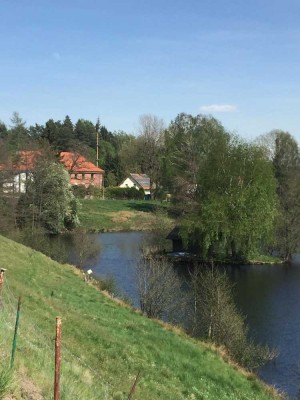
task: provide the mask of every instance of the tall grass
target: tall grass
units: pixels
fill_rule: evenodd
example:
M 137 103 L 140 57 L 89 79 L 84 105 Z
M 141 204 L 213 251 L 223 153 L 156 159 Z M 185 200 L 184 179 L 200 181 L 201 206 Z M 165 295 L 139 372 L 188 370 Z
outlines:
M 12 370 L 7 367 L 2 366 L 1 368 L 0 366 L 0 400 L 4 399 L 4 397 L 12 392 L 13 388 L 13 384 L 14 382 Z

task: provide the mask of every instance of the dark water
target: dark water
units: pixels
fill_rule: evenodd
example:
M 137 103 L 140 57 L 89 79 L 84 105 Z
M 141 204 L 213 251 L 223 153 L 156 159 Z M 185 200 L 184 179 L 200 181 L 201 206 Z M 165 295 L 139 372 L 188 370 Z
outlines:
M 229 267 L 230 276 L 236 284 L 236 300 L 242 312 L 246 314 L 251 333 L 260 342 L 278 348 L 280 354 L 275 364 L 266 365 L 260 372 L 260 376 L 267 382 L 285 392 L 293 399 L 298 399 L 300 384 L 300 257 L 292 265 L 252 266 Z M 106 233 L 97 235 L 97 239 L 101 245 L 101 251 L 98 261 L 92 267 L 95 276 L 102 277 L 113 276 L 122 292 L 133 300 L 134 304 L 138 305 L 135 283 L 135 266 L 140 253 L 140 247 L 146 235 L 142 233 L 132 232 L 130 233 Z
M 247 316 L 247 320 L 252 334 L 258 341 L 277 348 L 280 353 L 275 364 L 268 365 L 261 369 L 260 376 L 267 382 L 284 391 L 293 399 L 299 399 L 300 379 L 300 261 L 298 257 L 292 265 L 246 266 L 242 266 L 232 272 L 233 279 L 236 284 L 237 302 L 241 309 Z
M 92 268 L 95 276 L 100 277 L 106 277 L 113 276 L 121 293 L 131 299 L 134 305 L 138 307 L 138 294 L 136 289 L 135 272 L 136 263 L 140 256 L 140 249 L 145 239 L 145 235 L 139 232 L 120 233 L 102 233 L 97 236 L 97 240 L 100 244 L 101 248 L 100 254 L 96 264 Z

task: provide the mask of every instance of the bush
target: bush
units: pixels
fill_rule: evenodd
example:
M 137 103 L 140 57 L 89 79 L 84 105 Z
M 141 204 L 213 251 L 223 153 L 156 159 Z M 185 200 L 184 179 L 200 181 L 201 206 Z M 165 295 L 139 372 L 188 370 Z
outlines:
M 110 187 L 105 189 L 105 196 L 107 199 L 126 200 L 143 200 L 145 196 L 143 189 L 138 190 L 134 187 L 128 188 L 113 187 Z
M 98 283 L 100 290 L 105 291 L 106 291 L 113 296 L 117 296 L 119 293 L 119 292 L 116 281 L 114 277 L 110 275 L 106 276 L 108 277 L 102 278 L 98 282 Z
M 192 275 L 191 284 L 191 291 L 193 295 L 194 312 L 193 316 L 194 326 L 194 334 L 210 340 L 218 345 L 225 347 L 231 357 L 240 364 L 250 369 L 255 369 L 259 367 L 276 356 L 276 352 L 271 350 L 266 346 L 262 346 L 249 339 L 248 331 L 248 327 L 245 321 L 245 316 L 239 312 L 234 301 L 232 285 L 225 272 L 221 272 L 215 268 L 205 270 L 203 266 L 202 269 L 196 268 Z
M 86 189 L 86 195 L 98 198 L 103 198 L 103 192 L 105 189 L 98 187 L 97 187 L 93 185 L 89 185 Z
M 178 322 L 181 318 L 180 313 L 186 308 L 185 299 L 181 289 L 182 285 L 181 281 L 172 264 L 164 259 L 160 260 L 155 257 L 149 248 L 143 248 L 143 255 L 136 268 L 136 278 L 141 310 L 148 318 L 155 318 L 166 319 L 171 322 Z
M 85 197 L 86 195 L 86 187 L 82 185 L 75 185 L 71 188 L 73 188 L 73 193 L 76 198 L 81 198 L 81 199 Z

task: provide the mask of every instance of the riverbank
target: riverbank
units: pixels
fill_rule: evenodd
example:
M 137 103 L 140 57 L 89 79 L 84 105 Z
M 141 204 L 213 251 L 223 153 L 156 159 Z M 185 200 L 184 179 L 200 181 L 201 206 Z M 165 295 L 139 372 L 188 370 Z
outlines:
M 162 230 L 167 234 L 176 224 L 176 219 L 171 217 L 168 212 L 170 204 L 166 202 L 154 201 L 132 200 L 103 200 L 97 198 L 93 199 L 80 199 L 81 205 L 79 212 L 79 217 L 81 224 L 81 228 L 89 232 L 97 233 L 100 232 L 132 232 Z M 215 261 L 219 264 L 231 265 L 244 263 L 250 265 L 278 264 L 283 262 L 281 258 L 268 255 L 256 255 L 247 260 L 243 260 L 233 261 L 232 259 Z M 185 254 L 182 258 L 185 262 L 189 258 L 193 261 L 204 262 L 197 256 Z M 175 261 L 181 259 L 181 256 L 172 255 L 172 257 Z
M 254 376 L 226 362 L 217 352 L 200 342 L 190 338 L 182 332 L 146 318 L 130 308 L 107 297 L 83 281 L 81 273 L 70 265 L 62 265 L 31 249 L 0 236 L 0 266 L 7 268 L 5 283 L 2 293 L 2 315 L 4 323 L 0 324 L 1 336 L 1 366 L 9 356 L 16 302 L 16 298 L 22 293 L 23 302 L 21 316 L 20 332 L 16 357 L 17 387 L 20 387 L 21 376 L 34 383 L 34 389 L 44 398 L 49 398 L 52 392 L 53 360 L 53 336 L 55 329 L 55 316 L 60 315 L 63 321 L 62 376 L 62 392 L 66 398 L 78 398 L 94 400 L 98 398 L 120 400 L 126 399 L 130 388 L 137 373 L 141 370 L 141 378 L 135 395 L 135 399 L 152 400 L 160 399 L 193 400 L 207 399 L 246 400 L 267 400 L 279 398 L 270 387 L 266 386 Z
M 158 201 L 116 200 L 86 199 L 80 200 L 81 204 L 79 212 L 79 217 L 82 228 L 90 232 L 103 232 L 126 231 L 151 231 L 159 222 L 161 226 L 174 226 L 174 220 L 168 216 L 167 210 L 169 205 Z

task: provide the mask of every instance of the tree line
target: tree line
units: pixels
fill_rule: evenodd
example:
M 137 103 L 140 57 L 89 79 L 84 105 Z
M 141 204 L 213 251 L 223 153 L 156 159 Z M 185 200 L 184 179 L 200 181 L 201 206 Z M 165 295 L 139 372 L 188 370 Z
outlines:
M 299 249 L 300 221 L 300 159 L 298 142 L 287 132 L 276 130 L 261 136 L 254 141 L 248 142 L 225 129 L 220 122 L 211 116 L 179 114 L 168 126 L 159 118 L 150 114 L 140 117 L 138 135 L 129 134 L 123 131 L 111 132 L 98 120 L 94 122 L 80 118 L 75 124 L 67 115 L 62 122 L 50 119 L 43 125 L 37 124 L 27 127 L 25 121 L 15 112 L 12 117 L 10 127 L 0 122 L 0 163 L 13 156 L 17 150 L 40 148 L 47 146 L 55 153 L 62 151 L 80 152 L 93 162 L 97 163 L 97 133 L 99 140 L 99 164 L 105 171 L 105 186 L 116 187 L 130 172 L 145 173 L 150 177 L 153 197 L 159 199 L 171 199 L 171 211 L 177 216 L 181 236 L 187 249 L 202 255 L 204 259 L 233 259 L 240 260 L 254 258 L 261 253 L 271 253 L 276 249 L 284 259 L 290 259 L 293 253 Z

